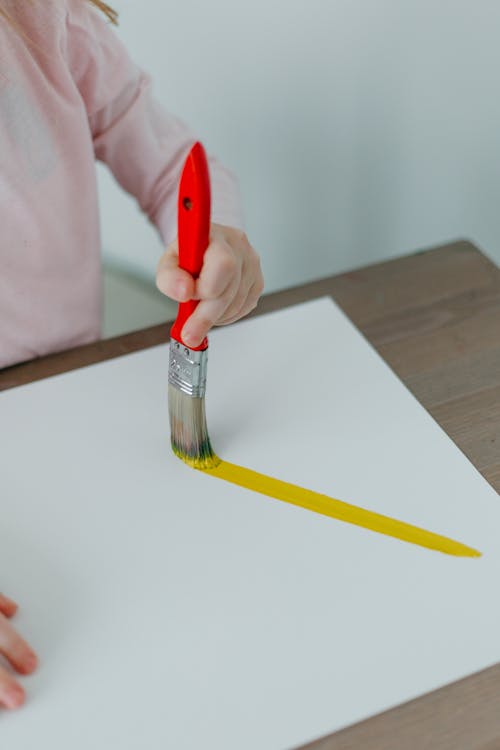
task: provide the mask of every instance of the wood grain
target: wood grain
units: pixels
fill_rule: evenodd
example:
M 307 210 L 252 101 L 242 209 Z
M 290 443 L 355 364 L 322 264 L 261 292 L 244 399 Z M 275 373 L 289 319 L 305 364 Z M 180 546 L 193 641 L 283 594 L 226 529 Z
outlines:
M 485 748 L 500 748 L 500 712 L 499 708 L 500 664 L 438 690 L 323 739 L 304 746 L 302 750 L 379 750 L 479 750 Z
M 421 252 L 265 296 L 253 316 L 323 296 L 332 296 L 371 343 L 494 488 L 500 492 L 500 270 L 468 241 L 459 241 L 443 247 Z M 477 674 L 308 745 L 307 750 L 500 750 L 500 664 Z M 165 324 L 47 357 L 0 371 L 0 390 L 12 387 L 166 342 L 169 327 Z

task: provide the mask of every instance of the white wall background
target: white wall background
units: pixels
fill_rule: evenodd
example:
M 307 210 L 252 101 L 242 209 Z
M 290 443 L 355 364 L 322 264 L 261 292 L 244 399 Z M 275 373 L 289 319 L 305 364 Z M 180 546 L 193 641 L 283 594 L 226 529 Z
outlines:
M 249 238 L 262 254 L 269 291 L 460 237 L 471 238 L 499 262 L 500 254 L 500 3 L 496 0 L 236 0 L 146 1 L 120 0 L 115 4 L 121 15 L 120 33 L 135 60 L 154 75 L 156 94 L 163 104 L 192 125 L 206 145 L 239 175 L 244 197 Z M 155 233 L 102 168 L 99 175 L 103 206 L 103 241 L 106 257 L 153 279 L 160 246 Z

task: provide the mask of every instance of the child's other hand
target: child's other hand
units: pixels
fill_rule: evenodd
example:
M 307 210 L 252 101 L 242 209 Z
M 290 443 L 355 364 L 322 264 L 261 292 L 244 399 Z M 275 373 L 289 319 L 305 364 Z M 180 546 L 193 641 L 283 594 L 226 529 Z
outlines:
M 37 657 L 28 645 L 16 632 L 9 620 L 17 610 L 17 605 L 11 600 L 0 593 L 0 652 L 10 663 L 18 674 L 30 674 L 37 667 Z M 13 709 L 22 705 L 25 698 L 24 690 L 14 676 L 7 668 L 0 666 L 0 702 L 5 708 Z
M 184 342 L 189 346 L 194 347 L 199 345 L 212 326 L 229 324 L 244 316 L 256 307 L 264 285 L 259 256 L 249 243 L 247 237 L 241 230 L 217 224 L 211 224 L 210 243 L 205 253 L 203 266 L 199 278 L 195 280 L 178 266 L 178 246 L 177 241 L 170 244 L 160 260 L 156 282 L 159 290 L 179 303 L 192 299 L 201 301 L 185 325 L 182 334 Z

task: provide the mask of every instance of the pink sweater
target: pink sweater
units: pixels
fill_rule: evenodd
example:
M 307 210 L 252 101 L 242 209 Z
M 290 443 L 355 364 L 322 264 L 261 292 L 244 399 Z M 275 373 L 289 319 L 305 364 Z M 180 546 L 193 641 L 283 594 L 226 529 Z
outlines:
M 98 204 L 94 158 L 104 161 L 124 189 L 134 195 L 143 211 L 157 227 L 165 244 L 176 237 L 176 194 L 182 163 L 195 138 L 183 123 L 162 110 L 151 96 L 149 78 L 136 67 L 104 18 L 83 0 L 13 0 L 8 6 L 32 44 L 28 44 L 0 15 L 0 367 L 97 339 L 100 334 L 101 298 L 101 271 Z M 238 188 L 232 175 L 214 160 L 210 159 L 213 198 L 212 221 L 242 228 Z

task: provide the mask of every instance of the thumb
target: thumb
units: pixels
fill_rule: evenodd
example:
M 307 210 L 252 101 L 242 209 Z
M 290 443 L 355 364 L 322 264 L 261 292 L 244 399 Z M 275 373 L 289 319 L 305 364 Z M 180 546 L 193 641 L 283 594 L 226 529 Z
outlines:
M 178 247 L 177 239 L 169 245 L 161 257 L 158 265 L 156 277 L 156 283 L 157 287 L 162 293 L 179 302 L 184 302 L 193 298 L 195 290 L 195 282 L 192 276 L 187 272 L 179 268 Z

